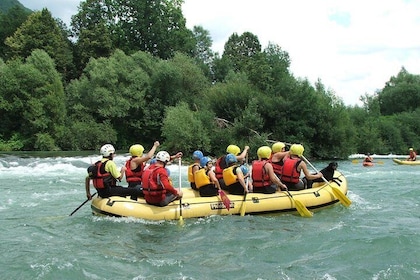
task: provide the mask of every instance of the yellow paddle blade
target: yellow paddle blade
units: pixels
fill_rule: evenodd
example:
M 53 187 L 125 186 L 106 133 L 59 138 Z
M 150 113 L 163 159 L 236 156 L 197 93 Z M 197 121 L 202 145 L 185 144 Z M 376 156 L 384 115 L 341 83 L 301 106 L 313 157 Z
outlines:
M 355 159 L 351 161 L 353 162 L 351 163 L 355 164 L 359 163 L 359 160 Z
M 313 217 L 313 212 L 309 211 L 306 207 L 301 201 L 297 200 L 296 200 L 292 198 L 294 202 L 296 208 L 299 213 L 302 217 Z
M 382 161 L 377 161 L 374 163 L 380 164 L 384 164 L 384 162 Z
M 247 193 L 245 193 L 244 196 L 243 202 L 241 206 L 240 215 L 240 216 L 244 216 L 246 211 L 246 199 Z
M 248 193 L 249 192 L 245 192 L 242 205 L 241 206 L 240 212 L 240 216 L 244 216 L 246 211 L 246 197 Z M 246 185 L 246 187 L 248 191 L 248 186 L 249 178 L 248 176 L 246 179 L 245 187 Z
M 183 226 L 184 225 L 184 221 L 182 216 L 180 216 L 178 222 L 179 225 Z
M 340 189 L 330 184 L 330 186 L 334 194 L 344 206 L 348 207 L 350 206 L 352 202 L 342 193 Z

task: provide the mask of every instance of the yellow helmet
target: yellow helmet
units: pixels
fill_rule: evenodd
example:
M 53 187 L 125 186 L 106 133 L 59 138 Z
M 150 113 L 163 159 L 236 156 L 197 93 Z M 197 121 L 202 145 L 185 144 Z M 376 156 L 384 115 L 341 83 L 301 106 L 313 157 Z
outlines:
M 227 153 L 230 153 L 235 155 L 235 156 L 239 155 L 241 151 L 239 147 L 236 145 L 229 145 L 226 150 Z
M 131 155 L 132 156 L 142 156 L 143 154 L 144 148 L 143 146 L 139 144 L 135 144 L 130 147 L 129 152 Z
M 258 147 L 257 154 L 260 159 L 266 159 L 270 158 L 270 156 L 272 151 L 270 147 L 266 146 L 261 146 L 259 149 Z
M 285 149 L 285 144 L 282 142 L 277 142 L 272 145 L 272 150 L 274 153 L 279 152 L 281 152 L 284 147 Z
M 300 157 L 303 155 L 304 149 L 303 145 L 299 144 L 293 144 L 290 148 L 290 154 L 292 155 L 296 155 Z
M 413 148 L 409 148 L 409 151 L 413 151 Z

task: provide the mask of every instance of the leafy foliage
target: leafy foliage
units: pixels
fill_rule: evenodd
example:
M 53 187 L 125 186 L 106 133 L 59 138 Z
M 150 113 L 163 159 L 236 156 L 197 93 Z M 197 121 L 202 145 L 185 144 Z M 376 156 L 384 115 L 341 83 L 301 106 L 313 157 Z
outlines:
M 254 157 L 259 146 L 278 141 L 305 144 L 305 155 L 320 158 L 343 158 L 352 153 L 406 153 L 409 146 L 419 150 L 420 77 L 409 73 L 404 68 L 387 82 L 384 88 L 370 95 L 361 96 L 363 107 L 346 107 L 341 100 L 319 80 L 313 85 L 307 79 L 295 78 L 289 69 L 291 60 L 288 53 L 276 44 L 271 43 L 263 50 L 257 36 L 249 32 L 231 35 L 225 45 L 223 55 L 211 52 L 212 41 L 208 31 L 200 26 L 187 30 L 181 8 L 182 1 L 158 0 L 136 1 L 110 0 L 88 0 L 81 2 L 77 14 L 72 17 L 72 41 L 69 40 L 69 29 L 58 19 L 53 19 L 47 9 L 30 14 L 16 7 L 0 15 L 0 39 L 5 39 L 5 44 L 0 46 L 0 150 L 74 150 L 97 149 L 105 142 L 114 144 L 120 149 L 127 149 L 133 143 L 152 143 L 158 139 L 162 144 L 161 148 L 176 152 L 180 150 L 187 154 L 198 148 L 215 157 L 224 153 L 227 145 L 250 146 L 250 160 Z
M 35 50 L 27 59 L 25 64 L 17 60 L 13 60 L 2 66 L 0 70 L 0 84 L 3 85 L 0 89 L 0 96 L 2 100 L 0 107 L 0 112 L 3 118 L 2 124 L 0 127 L 0 134 L 6 139 L 12 138 L 17 132 L 24 140 L 24 149 L 30 149 L 35 148 L 34 144 L 41 135 L 48 134 L 51 139 L 48 139 L 48 149 L 56 148 L 53 140 L 57 140 L 60 136 L 64 122 L 66 113 L 66 109 L 64 100 L 64 90 L 60 76 L 56 70 L 54 63 L 45 51 Z
M 6 44 L 4 43 L 7 37 L 12 36 L 16 29 L 24 22 L 25 22 L 28 17 L 31 13 L 31 11 L 26 9 L 16 0 L 5 1 L 0 2 L 0 6 L 3 5 L 0 9 L 4 11 L 4 13 L 0 12 L 0 58 L 7 59 L 7 54 L 9 50 Z
M 51 13 L 46 9 L 41 10 L 43 11 L 32 13 L 27 19 L 15 32 L 12 36 L 8 37 L 5 42 L 10 51 L 10 57 L 15 58 L 21 57 L 25 58 L 31 54 L 34 49 L 41 49 L 48 53 L 50 57 L 55 60 L 57 69 L 65 77 L 69 77 L 73 70 L 73 55 L 70 44 L 55 20 L 52 18 Z

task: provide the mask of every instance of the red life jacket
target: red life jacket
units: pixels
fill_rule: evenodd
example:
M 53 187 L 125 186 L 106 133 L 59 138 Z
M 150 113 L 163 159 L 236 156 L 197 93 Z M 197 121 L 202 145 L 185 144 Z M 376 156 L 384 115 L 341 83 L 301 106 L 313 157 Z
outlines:
M 278 162 L 274 162 L 272 161 L 272 157 L 273 153 L 270 157 L 269 161 L 272 165 L 274 173 L 280 177 L 282 173 L 283 164 L 283 160 L 281 160 Z
M 265 160 L 257 160 L 252 162 L 252 174 L 253 186 L 257 188 L 260 187 L 264 187 L 269 186 L 271 185 L 271 181 L 269 175 L 265 170 L 264 168 L 267 161 Z
M 300 174 L 301 173 L 297 171 L 297 166 L 299 165 L 302 160 L 299 158 L 286 158 L 284 162 L 282 170 L 281 181 L 284 182 L 293 183 L 295 184 L 299 182 Z
M 215 175 L 217 179 L 223 179 L 223 169 L 226 168 L 225 160 L 225 156 L 221 156 L 223 157 L 218 158 L 215 164 L 215 170 L 214 168 Z
M 106 187 L 111 187 L 116 186 L 116 180 L 110 173 L 105 171 L 105 167 L 108 160 L 104 162 L 98 160 L 95 164 L 97 171 L 93 178 L 92 177 L 94 187 L 97 189 L 103 189 Z
M 132 157 L 128 160 L 127 160 L 125 165 L 126 169 L 125 174 L 127 183 L 128 182 L 141 182 L 142 180 L 142 175 L 144 167 L 144 164 L 142 163 L 137 166 L 138 167 L 133 170 L 131 168 L 131 161 L 136 157 Z
M 159 178 L 159 174 L 158 173 L 156 178 L 153 178 L 156 171 L 160 169 L 164 169 L 164 173 L 165 171 L 164 167 L 151 165 L 146 169 L 143 172 L 142 177 L 142 181 L 143 191 L 145 199 L 148 203 L 158 203 L 163 200 L 165 199 L 165 195 L 166 191 L 162 184 L 161 183 Z

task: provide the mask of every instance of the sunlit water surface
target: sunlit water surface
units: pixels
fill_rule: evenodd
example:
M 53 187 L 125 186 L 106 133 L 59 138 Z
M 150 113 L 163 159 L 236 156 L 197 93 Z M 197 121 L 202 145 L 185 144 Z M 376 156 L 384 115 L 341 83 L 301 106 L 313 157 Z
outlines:
M 0 178 L 1 198 L 0 202 L 1 240 L 0 247 L 2 254 L 0 261 L 1 279 L 376 279 L 420 279 L 420 237 L 419 184 L 420 166 L 397 166 L 389 159 L 382 159 L 383 163 L 367 168 L 351 161 L 339 161 L 339 169 L 347 177 L 349 185 L 349 197 L 353 202 L 349 209 L 339 204 L 316 212 L 312 218 L 303 218 L 296 214 L 278 214 L 251 216 L 215 216 L 198 219 L 186 219 L 183 227 L 175 221 L 148 221 L 129 218 L 92 217 L 89 202 L 73 215 L 68 215 L 86 199 L 83 182 L 87 166 L 99 158 L 92 156 L 45 157 L 2 155 L 0 159 Z M 173 180 L 178 180 L 179 170 L 174 164 L 170 169 Z M 186 166 L 181 167 L 181 178 L 186 188 Z M 115 159 L 120 167 L 128 157 L 121 155 Z M 313 162 L 316 168 L 321 169 L 328 162 Z

